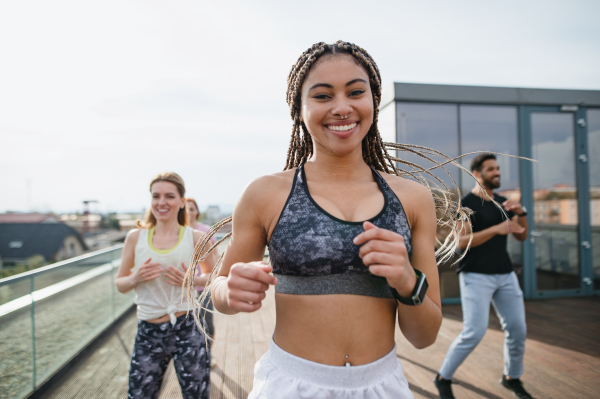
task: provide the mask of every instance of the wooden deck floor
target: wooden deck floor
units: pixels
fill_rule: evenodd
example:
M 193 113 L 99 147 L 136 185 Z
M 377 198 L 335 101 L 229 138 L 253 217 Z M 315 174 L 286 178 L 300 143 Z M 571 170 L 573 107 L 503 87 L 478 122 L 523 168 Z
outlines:
M 561 299 L 527 302 L 528 336 L 525 359 L 525 373 L 522 379 L 526 387 L 535 398 L 600 398 L 600 298 Z M 232 316 L 215 315 L 217 338 L 212 350 L 216 361 L 211 374 L 211 399 L 232 398 L 245 398 L 251 389 L 254 363 L 267 351 L 275 320 L 274 299 L 271 291 L 262 309 L 257 313 Z M 129 360 L 136 329 L 135 313 L 131 314 L 107 337 L 90 351 L 90 355 L 84 359 L 44 396 L 50 398 L 126 398 Z M 497 382 L 502 374 L 502 354 L 503 336 L 497 318 L 492 315 L 489 329 L 482 342 L 457 372 L 455 380 L 459 383 L 453 387 L 456 398 L 509 398 L 513 397 Z M 401 360 L 415 398 L 437 398 L 436 390 L 432 381 L 449 345 L 462 329 L 460 305 L 444 306 L 444 320 L 436 344 L 424 350 L 416 350 L 397 332 L 397 355 Z M 169 366 L 160 398 L 182 398 L 173 367 Z

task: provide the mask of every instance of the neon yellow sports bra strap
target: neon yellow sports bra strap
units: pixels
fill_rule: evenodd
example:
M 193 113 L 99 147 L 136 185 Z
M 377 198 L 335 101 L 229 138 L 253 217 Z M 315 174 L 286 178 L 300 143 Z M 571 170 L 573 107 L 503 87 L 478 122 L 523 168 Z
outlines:
M 173 247 L 169 249 L 158 249 L 154 248 L 152 242 L 155 230 L 154 226 L 149 229 L 148 236 L 148 244 L 151 249 L 155 252 L 159 254 L 167 254 L 173 251 L 179 245 L 183 238 L 185 230 L 185 226 L 180 226 L 180 229 L 179 236 L 177 244 Z

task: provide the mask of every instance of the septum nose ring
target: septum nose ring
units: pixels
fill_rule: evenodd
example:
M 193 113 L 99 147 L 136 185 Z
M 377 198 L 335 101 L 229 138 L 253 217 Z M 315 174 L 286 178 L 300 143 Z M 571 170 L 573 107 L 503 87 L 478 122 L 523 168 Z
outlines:
M 347 119 L 348 118 L 347 114 L 346 116 L 342 116 L 341 119 Z

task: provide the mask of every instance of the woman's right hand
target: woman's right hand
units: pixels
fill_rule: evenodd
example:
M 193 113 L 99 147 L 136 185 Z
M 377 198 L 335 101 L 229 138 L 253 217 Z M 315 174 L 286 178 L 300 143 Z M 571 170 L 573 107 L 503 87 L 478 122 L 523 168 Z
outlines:
M 272 267 L 264 262 L 252 262 L 248 263 L 237 263 L 233 265 L 227 278 L 228 295 L 227 300 L 228 306 L 232 309 L 239 312 L 253 312 L 260 309 L 262 300 L 266 297 L 266 293 L 270 285 L 277 285 L 277 280 L 275 276 L 268 274 L 272 272 Z
M 151 258 L 147 259 L 135 272 L 131 274 L 130 278 L 134 289 L 139 284 L 148 281 L 153 280 L 161 276 L 164 269 L 160 267 L 162 263 L 156 262 L 152 262 Z

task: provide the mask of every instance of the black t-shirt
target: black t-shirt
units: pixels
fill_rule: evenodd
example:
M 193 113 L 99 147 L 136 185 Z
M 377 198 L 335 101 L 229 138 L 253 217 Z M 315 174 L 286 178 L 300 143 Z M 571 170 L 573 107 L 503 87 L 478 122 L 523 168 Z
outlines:
M 512 264 L 507 251 L 507 235 L 496 235 L 489 240 L 479 246 L 470 248 L 461 262 L 457 272 L 473 272 L 485 274 L 505 274 L 513 271 Z M 469 192 L 462 200 L 462 206 L 467 207 L 475 212 L 470 216 L 474 233 L 481 231 L 498 224 L 503 221 L 506 221 L 506 217 L 498 207 L 491 201 L 487 201 Z M 501 205 L 507 199 L 494 193 L 494 200 Z M 511 219 L 516 213 L 507 210 L 508 219 Z

